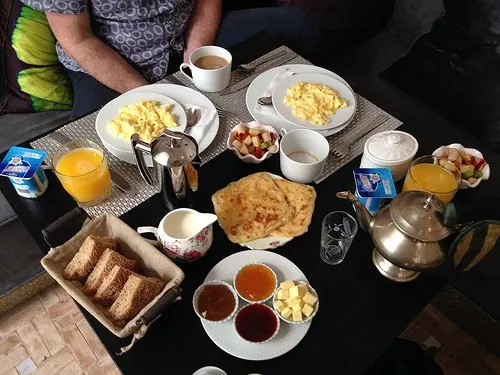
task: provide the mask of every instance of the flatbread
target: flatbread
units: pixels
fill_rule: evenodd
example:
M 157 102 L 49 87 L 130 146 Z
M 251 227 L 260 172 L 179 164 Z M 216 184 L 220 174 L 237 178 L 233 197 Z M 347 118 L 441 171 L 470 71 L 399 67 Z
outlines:
M 294 208 L 294 218 L 282 226 L 270 233 L 271 236 L 291 238 L 302 235 L 308 231 L 308 227 L 311 222 L 315 204 L 316 193 L 313 187 L 307 185 L 291 182 L 287 180 L 274 180 L 275 183 L 284 193 L 288 204 Z
M 273 179 L 266 173 L 256 173 L 239 180 L 218 191 L 211 197 L 219 223 L 230 240 L 235 243 L 242 243 L 265 237 L 269 233 L 291 220 L 294 215 L 294 209 L 287 203 L 284 192 L 275 184 Z

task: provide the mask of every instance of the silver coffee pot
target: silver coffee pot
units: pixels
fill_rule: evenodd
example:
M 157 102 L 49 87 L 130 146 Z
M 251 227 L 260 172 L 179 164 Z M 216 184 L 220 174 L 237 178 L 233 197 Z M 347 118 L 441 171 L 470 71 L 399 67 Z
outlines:
M 420 271 L 432 269 L 441 265 L 445 258 L 445 252 L 439 241 L 450 235 L 455 230 L 443 224 L 443 216 L 446 204 L 432 194 L 418 191 L 401 192 L 392 200 L 391 204 L 384 207 L 378 212 L 376 216 L 372 216 L 363 204 L 350 192 L 337 192 L 337 197 L 350 200 L 353 204 L 359 224 L 363 229 L 371 234 L 375 247 L 372 254 L 373 263 L 382 275 L 394 281 L 403 282 L 414 280 L 419 275 Z
M 157 176 L 159 180 L 160 190 L 164 198 L 165 202 L 169 208 L 176 208 L 179 206 L 178 202 L 186 198 L 186 188 L 187 182 L 184 168 L 189 165 L 195 168 L 201 164 L 201 160 L 198 153 L 198 144 L 194 138 L 184 133 L 179 132 L 175 132 L 165 129 L 161 135 L 150 143 L 145 142 L 140 140 L 138 134 L 131 135 L 131 141 L 140 174 L 149 185 L 154 185 L 154 179 L 147 167 L 143 153 L 151 154 L 157 171 Z

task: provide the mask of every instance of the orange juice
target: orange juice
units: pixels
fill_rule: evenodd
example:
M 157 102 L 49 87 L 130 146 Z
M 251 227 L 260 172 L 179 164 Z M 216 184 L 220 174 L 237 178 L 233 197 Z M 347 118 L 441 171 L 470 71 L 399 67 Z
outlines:
M 411 167 L 405 179 L 402 191 L 424 191 L 433 193 L 444 202 L 448 203 L 453 199 L 458 187 L 458 183 L 454 175 L 439 165 L 423 163 L 424 164 L 417 164 Z
M 83 147 L 73 149 L 60 157 L 55 166 L 58 177 L 66 191 L 77 201 L 84 204 L 105 198 L 109 195 L 111 181 L 107 162 L 102 152 L 92 148 Z

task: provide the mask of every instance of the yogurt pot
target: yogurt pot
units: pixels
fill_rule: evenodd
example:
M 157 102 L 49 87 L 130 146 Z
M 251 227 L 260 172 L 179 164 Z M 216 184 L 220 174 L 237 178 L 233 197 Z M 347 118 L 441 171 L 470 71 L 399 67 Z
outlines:
M 418 141 L 410 134 L 405 132 L 393 130 L 389 131 L 381 132 L 372 136 L 365 142 L 363 155 L 361 161 L 360 168 L 387 168 L 391 170 L 394 182 L 396 182 L 404 178 L 408 169 L 409 169 L 412 161 L 418 150 Z

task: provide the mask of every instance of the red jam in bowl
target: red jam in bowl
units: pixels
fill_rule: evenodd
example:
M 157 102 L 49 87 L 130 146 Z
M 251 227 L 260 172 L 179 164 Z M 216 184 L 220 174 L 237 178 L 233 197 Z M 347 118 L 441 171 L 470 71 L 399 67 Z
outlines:
M 278 318 L 272 309 L 265 305 L 259 304 L 251 304 L 242 308 L 237 314 L 235 318 L 235 326 L 238 334 L 244 339 L 251 342 L 263 342 L 269 339 L 274 335 L 278 328 Z

